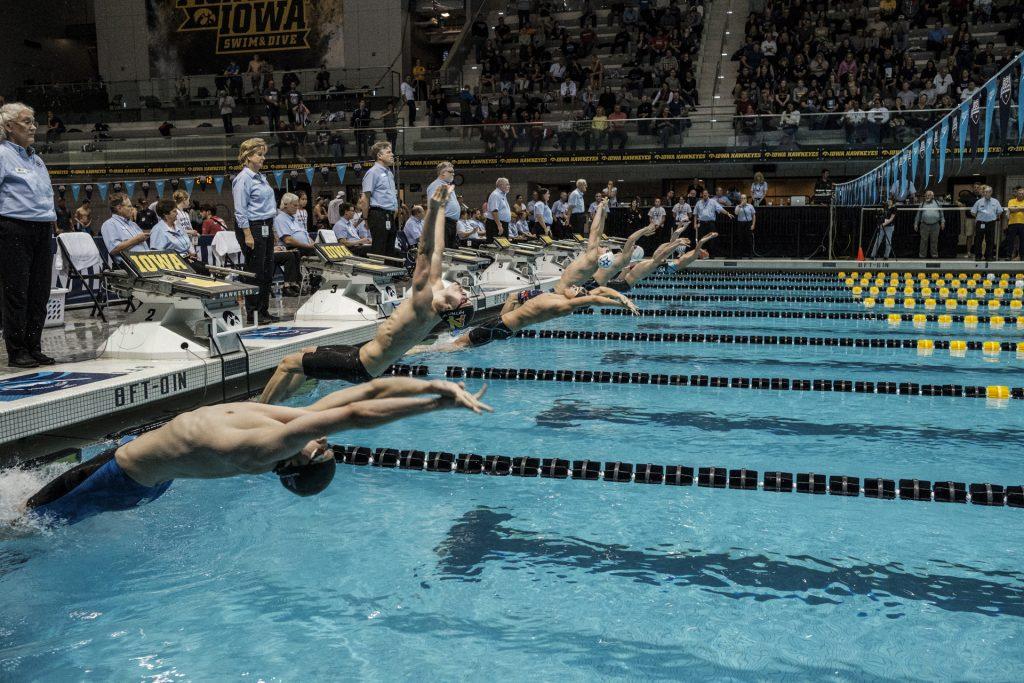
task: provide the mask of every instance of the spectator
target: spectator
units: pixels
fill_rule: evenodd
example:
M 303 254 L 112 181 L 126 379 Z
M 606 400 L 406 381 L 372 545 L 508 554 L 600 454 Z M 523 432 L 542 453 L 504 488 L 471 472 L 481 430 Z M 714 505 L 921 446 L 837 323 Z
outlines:
M 930 255 L 934 259 L 938 259 L 938 241 L 941 230 L 945 227 L 944 213 L 940 204 L 936 201 L 934 192 L 928 189 L 925 194 L 925 198 L 916 214 L 914 225 L 914 231 L 920 233 L 919 258 L 925 259 Z
M 280 112 L 281 98 L 280 93 L 275 86 L 273 79 L 269 79 L 261 95 L 266 110 L 268 130 L 272 133 L 280 129 Z
M 72 229 L 76 232 L 82 232 L 91 233 L 92 220 L 90 200 L 84 199 L 76 210 L 73 218 Z
M 608 116 L 609 125 L 608 140 L 608 148 L 609 152 L 617 141 L 619 151 L 623 151 L 625 147 L 628 137 L 625 128 L 625 123 L 627 116 L 622 110 L 620 105 L 616 104 L 613 108 L 612 114 Z
M 222 90 L 219 92 L 217 104 L 223 124 L 225 134 L 229 135 L 233 135 L 233 123 L 232 119 L 234 110 L 236 105 L 234 97 L 229 94 L 227 90 Z
M 427 85 L 426 80 L 427 70 L 420 59 L 416 59 L 412 71 L 412 75 L 416 89 L 417 99 L 426 99 L 427 91 Z M 503 24 L 503 17 L 498 21 Z
M 126 194 L 122 193 L 112 193 L 108 199 L 112 216 L 102 224 L 100 231 L 105 247 L 112 262 L 116 267 L 120 262 L 120 254 L 125 251 L 144 251 L 149 249 L 147 242 L 149 234 L 143 231 L 131 218 L 134 207 Z M 164 204 L 174 211 L 175 207 L 173 201 L 163 200 Z
M 162 137 L 168 138 L 171 136 L 171 132 L 175 127 L 173 124 L 167 121 L 165 121 L 158 127 L 158 131 Z
M 662 199 L 658 197 L 654 199 L 654 204 L 648 212 L 648 218 L 651 225 L 660 228 L 665 224 L 666 216 L 666 211 L 662 204 Z
M 47 111 L 47 120 L 46 143 L 53 143 L 59 141 L 61 136 L 66 130 L 64 122 L 56 115 L 51 111 Z
M 796 135 L 800 122 L 800 111 L 796 109 L 793 102 L 788 102 L 783 113 L 780 118 L 780 123 L 783 134 L 783 138 L 781 144 L 784 146 L 796 146 Z
M 372 244 L 370 233 L 364 220 L 360 217 L 356 218 L 356 209 L 351 203 L 343 202 L 339 208 L 339 217 L 332 227 L 333 231 L 340 242 L 356 253 L 364 255 L 368 252 Z
M 411 210 L 410 214 L 403 227 L 403 233 L 408 250 L 417 247 L 419 241 L 423 231 L 424 208 L 419 205 L 414 205 Z M 401 250 L 399 246 L 400 241 L 396 241 L 396 250 Z
M 873 101 L 871 109 L 869 109 L 865 116 L 869 134 L 874 136 L 877 144 L 881 144 L 887 130 L 890 118 L 890 113 L 887 107 L 881 102 L 881 97 L 876 95 Z
M 212 204 L 203 204 L 200 208 L 200 212 L 203 219 L 201 227 L 201 234 L 205 236 L 210 236 L 227 229 L 225 222 L 221 218 L 217 216 L 217 207 Z
M 585 145 L 588 150 L 604 147 L 607 140 L 608 127 L 609 123 L 604 107 L 598 106 L 595 114 L 591 121 L 590 130 L 584 139 Z
M 893 235 L 897 213 L 895 198 L 890 196 L 887 202 L 886 209 L 877 228 L 870 252 L 869 258 L 873 260 L 877 258 L 877 255 L 880 249 L 884 249 L 883 259 L 888 260 L 892 251 Z
M 756 172 L 751 187 L 751 192 L 750 196 L 752 201 L 753 206 L 758 207 L 764 204 L 768 189 L 768 185 L 762 172 Z
M 994 253 L 994 243 L 997 234 L 999 218 L 1007 211 L 1001 206 L 999 201 L 992 196 L 993 188 L 985 184 L 982 188 L 982 195 L 970 209 L 970 213 L 976 220 L 974 240 L 975 256 L 979 259 L 991 260 Z

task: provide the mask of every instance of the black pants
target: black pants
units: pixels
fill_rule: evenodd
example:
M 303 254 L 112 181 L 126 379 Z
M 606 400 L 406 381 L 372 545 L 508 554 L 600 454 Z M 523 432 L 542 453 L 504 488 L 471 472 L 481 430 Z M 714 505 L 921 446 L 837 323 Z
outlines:
M 978 220 L 976 224 L 974 239 L 975 255 L 978 259 L 990 260 L 993 258 L 995 237 L 997 229 L 997 221 L 982 221 Z
M 229 135 L 233 134 L 233 123 L 232 114 L 223 114 L 221 116 L 223 122 L 224 132 Z
M 453 248 L 458 247 L 457 220 L 445 216 L 445 247 Z
M 753 233 L 751 230 L 752 221 L 736 221 L 734 228 L 734 235 L 732 243 L 733 256 L 740 257 L 753 257 Z
M 487 219 L 485 222 L 485 226 L 487 241 L 490 242 L 499 235 L 499 226 L 491 219 Z M 507 228 L 508 224 L 503 221 L 501 223 L 502 229 L 500 233 L 503 236 L 507 236 Z
M 407 100 L 408 112 L 408 126 L 412 126 L 415 125 L 416 115 L 416 104 L 415 100 Z
M 585 218 L 586 214 L 582 212 L 578 213 L 574 213 L 570 215 L 570 226 L 572 233 L 583 235 L 585 230 Z
M 254 244 L 252 250 L 246 246 L 243 230 L 236 230 L 236 236 L 242 248 L 245 259 L 245 270 L 252 273 L 252 283 L 259 287 L 259 291 L 255 296 L 246 296 L 246 305 L 247 313 L 256 312 L 263 316 L 269 315 L 269 302 L 275 265 L 274 255 L 275 234 L 271 220 L 249 222 Z M 264 225 L 267 231 L 267 237 L 263 236 Z
M 297 250 L 289 250 L 273 253 L 274 268 L 275 272 L 278 265 L 283 268 L 285 283 L 297 285 L 301 283 L 301 274 L 300 265 L 301 253 Z
M 395 252 L 394 243 L 397 231 L 397 220 L 393 211 L 389 211 L 378 207 L 371 207 L 368 214 L 367 221 L 372 240 L 371 253 L 382 256 L 393 256 Z
M 0 277 L 3 283 L 3 333 L 9 359 L 19 353 L 41 350 L 41 336 L 45 320 L 51 284 L 52 256 L 50 243 L 52 230 L 50 222 L 36 222 L 0 217 Z

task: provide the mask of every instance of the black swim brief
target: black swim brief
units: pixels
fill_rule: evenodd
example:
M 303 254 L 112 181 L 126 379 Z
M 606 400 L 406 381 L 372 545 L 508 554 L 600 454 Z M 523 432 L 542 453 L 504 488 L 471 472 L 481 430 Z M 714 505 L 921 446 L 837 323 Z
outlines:
M 309 378 L 321 380 L 341 380 L 356 384 L 370 381 L 374 378 L 366 370 L 359 358 L 359 347 L 347 345 L 318 346 L 314 352 L 304 354 L 302 361 L 303 373 Z
M 473 346 L 480 346 L 495 340 L 506 340 L 514 335 L 513 331 L 502 321 L 499 319 L 492 322 L 486 323 L 469 331 L 469 339 Z
M 592 278 L 583 283 L 577 286 L 588 291 L 592 290 L 600 286 L 596 279 Z
M 629 283 L 622 279 L 613 279 L 607 283 L 607 287 L 608 287 L 622 293 L 630 291 L 631 287 Z

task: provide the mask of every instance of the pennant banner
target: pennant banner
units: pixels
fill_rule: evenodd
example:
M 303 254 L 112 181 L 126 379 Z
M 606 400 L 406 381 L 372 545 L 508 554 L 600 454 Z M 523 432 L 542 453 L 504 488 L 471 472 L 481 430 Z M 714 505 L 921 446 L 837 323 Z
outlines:
M 989 150 L 991 129 L 995 105 L 997 88 L 997 84 L 995 80 L 990 80 L 986 88 L 985 120 L 984 123 L 984 148 L 983 152 L 982 163 L 986 161 L 988 156 Z
M 947 117 L 942 120 L 940 128 L 940 133 L 938 157 L 938 173 L 937 182 L 941 182 L 944 178 L 944 172 L 950 128 L 950 117 Z
M 134 196 L 134 190 L 136 185 L 136 181 L 125 181 L 125 190 L 130 199 Z
M 969 117 L 971 104 L 971 100 L 969 99 L 962 102 L 960 106 L 958 122 L 959 165 L 962 167 L 965 148 L 966 148 L 969 123 Z
M 282 181 L 284 174 L 284 170 L 273 171 L 273 176 L 278 187 L 280 190 L 282 187 Z
M 195 180 L 192 178 L 183 178 L 184 185 L 187 192 L 191 195 L 193 191 L 195 184 Z
M 1024 110 L 1024 51 L 1018 58 L 1019 75 L 1018 94 L 1017 135 L 1018 145 L 1024 135 L 1024 118 L 1021 114 Z
M 335 166 L 339 181 L 339 183 L 343 184 L 347 168 L 347 164 L 339 164 Z
M 224 176 L 220 175 L 216 175 L 218 176 L 214 176 L 214 182 L 217 193 L 221 194 L 224 182 Z
M 78 204 L 77 203 L 81 188 L 80 184 L 72 184 L 71 186 L 74 203 Z
M 917 173 L 920 154 L 920 139 L 917 139 L 912 143 L 910 152 L 911 156 L 910 166 L 911 170 L 910 177 L 910 182 L 912 186 L 916 187 L 917 183 Z
M 161 200 L 163 197 L 165 186 L 165 181 L 161 179 L 155 181 L 155 185 L 158 196 Z
M 925 136 L 924 157 L 924 176 L 922 184 L 922 190 L 929 186 L 931 175 L 931 162 L 933 153 L 934 141 L 934 129 L 930 129 Z
M 99 191 L 101 199 L 105 201 L 107 197 L 109 189 L 109 183 L 97 183 L 97 187 Z
M 307 181 L 312 188 L 315 169 L 312 167 L 307 167 L 306 172 Z

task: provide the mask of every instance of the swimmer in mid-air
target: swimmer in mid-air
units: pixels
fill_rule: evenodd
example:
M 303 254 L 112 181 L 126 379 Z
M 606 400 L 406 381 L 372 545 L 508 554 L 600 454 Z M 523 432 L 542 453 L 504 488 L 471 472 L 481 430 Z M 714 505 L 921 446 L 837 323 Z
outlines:
M 592 279 L 595 273 L 600 267 L 600 261 L 603 257 L 607 260 L 611 258 L 611 252 L 605 247 L 601 246 L 605 220 L 607 212 L 607 198 L 602 198 L 596 207 L 596 211 L 591 221 L 587 243 L 583 252 L 565 268 L 554 288 L 555 294 L 561 294 L 568 288 L 582 284 Z
M 453 330 L 464 328 L 472 316 L 474 309 L 468 295 L 458 282 L 445 286 L 442 280 L 444 247 L 444 207 L 448 200 L 449 185 L 441 184 L 430 199 L 411 284 L 411 294 L 400 304 L 391 317 L 381 322 L 374 339 L 360 346 L 338 345 L 310 347 L 286 356 L 278 366 L 259 399 L 263 403 L 278 403 L 294 394 L 308 378 L 322 380 L 342 380 L 354 383 L 366 382 L 380 375 L 390 366 L 427 337 L 440 321 L 445 320 Z
M 275 471 L 285 488 L 304 497 L 324 490 L 334 477 L 335 461 L 323 435 L 341 430 L 369 428 L 438 409 L 463 408 L 479 414 L 492 409 L 481 401 L 486 385 L 473 394 L 457 383 L 397 377 L 377 379 L 329 394 L 308 407 L 296 408 L 248 402 L 213 405 L 183 413 L 156 429 L 109 450 L 63 473 L 28 499 L 24 505 L 27 515 L 73 523 L 102 512 L 128 509 L 159 498 L 176 478 L 210 479 Z
M 628 253 L 625 247 L 615 258 L 610 268 L 600 268 L 590 283 L 584 283 L 585 288 L 589 285 L 606 286 L 620 292 L 627 292 L 636 284 L 665 264 L 671 274 L 685 268 L 691 263 L 699 258 L 708 258 L 708 252 L 702 248 L 704 244 L 717 237 L 717 233 L 709 233 L 700 239 L 694 249 L 674 259 L 669 258 L 677 249 L 690 247 L 690 239 L 679 237 L 685 226 L 673 232 L 670 241 L 662 244 L 656 249 L 652 257 L 635 261 L 631 260 L 632 248 L 627 240 L 626 246 L 631 247 Z
M 543 293 L 538 290 L 521 292 L 509 296 L 497 320 L 486 323 L 470 330 L 445 347 L 428 349 L 434 351 L 453 350 L 481 346 L 495 340 L 505 340 L 511 338 L 520 329 L 570 314 L 575 310 L 595 305 L 625 308 L 636 314 L 640 313 L 632 301 L 617 291 L 600 287 L 594 290 L 588 290 L 574 284 L 561 293 Z

